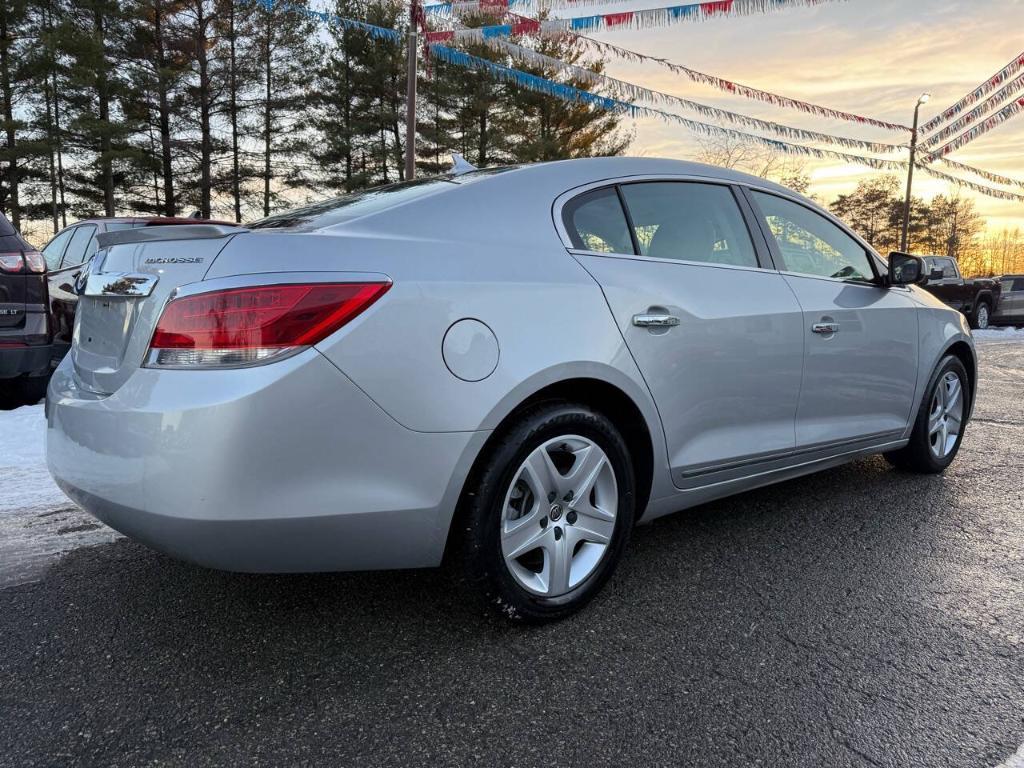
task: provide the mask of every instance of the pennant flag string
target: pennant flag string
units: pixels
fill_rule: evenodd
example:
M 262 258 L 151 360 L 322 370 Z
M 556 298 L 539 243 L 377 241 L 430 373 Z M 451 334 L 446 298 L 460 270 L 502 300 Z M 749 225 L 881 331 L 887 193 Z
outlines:
M 562 17 L 546 19 L 542 24 L 560 29 L 594 31 L 624 28 L 642 29 L 672 25 L 687 22 L 698 22 L 720 16 L 741 16 L 759 14 L 787 6 L 815 6 L 832 0 L 712 0 L 710 1 L 631 11 L 575 17 Z M 457 0 L 425 7 L 428 13 L 447 15 L 461 11 L 479 10 L 492 12 L 509 10 L 510 0 Z
M 969 112 L 919 143 L 920 148 L 932 146 L 960 132 L 976 120 L 986 115 L 1009 97 L 1024 91 L 1024 73 Z
M 1024 51 L 998 72 L 978 86 L 976 89 L 948 108 L 944 112 L 925 123 L 921 128 L 922 133 L 929 133 L 945 122 L 951 119 L 982 99 L 1024 68 Z
M 742 141 L 763 145 L 785 153 L 822 159 L 834 159 L 882 170 L 906 170 L 907 162 L 862 156 L 790 143 L 690 119 L 651 107 L 642 106 L 597 94 L 518 70 L 436 43 L 428 43 L 427 51 L 435 58 L 469 69 L 486 72 L 501 81 L 558 98 L 636 117 L 656 117 L 666 121 L 680 124 L 701 135 L 727 135 Z M 269 10 L 275 6 L 293 11 L 324 23 L 364 32 L 375 39 L 401 43 L 405 39 L 401 32 L 328 13 L 315 11 L 285 0 L 255 0 Z M 937 171 L 922 161 L 914 164 L 925 172 L 949 182 L 993 197 L 1024 202 L 1024 195 L 994 189 Z M 1000 115 L 1012 109 L 1011 116 L 1024 108 L 1024 98 L 1002 111 Z
M 822 106 L 751 87 L 699 71 L 658 57 L 654 57 L 568 30 L 550 20 L 543 21 L 515 14 L 509 14 L 513 21 L 509 24 L 467 29 L 427 32 L 427 42 L 478 41 L 527 34 L 534 34 L 547 37 L 569 36 L 580 41 L 593 50 L 604 55 L 612 55 L 620 59 L 635 62 L 652 62 L 692 81 L 710 86 L 727 93 L 779 107 L 791 109 L 820 117 L 876 127 L 893 131 L 911 131 L 910 127 Z
M 593 86 L 610 88 L 630 101 L 642 100 L 655 103 L 672 104 L 710 119 L 715 119 L 775 134 L 786 138 L 881 153 L 893 152 L 905 148 L 901 145 L 859 140 L 797 128 L 710 106 L 667 93 L 651 89 L 618 79 L 587 69 L 512 43 L 502 38 L 486 38 L 481 41 L 487 46 L 506 53 L 520 62 L 568 73 L 573 78 Z
M 726 15 L 733 16 L 764 14 L 788 7 L 810 7 L 837 0 L 704 0 L 673 7 L 687 10 L 679 10 L 680 20 L 701 21 L 711 17 Z M 441 2 L 427 4 L 422 7 L 427 14 L 448 15 L 453 13 L 479 11 L 493 12 L 536 6 L 538 10 L 556 10 L 576 8 L 592 5 L 603 5 L 630 0 L 445 0 Z
M 728 135 L 748 143 L 756 143 L 773 148 L 783 153 L 827 159 L 836 159 L 877 169 L 905 171 L 909 164 L 905 161 L 892 160 L 861 156 L 789 143 L 700 122 L 650 107 L 645 107 L 592 93 L 566 84 L 556 82 L 525 72 L 506 67 L 476 56 L 436 43 L 430 43 L 431 55 L 441 60 L 471 69 L 485 72 L 502 81 L 569 101 L 587 104 L 606 110 L 627 114 L 633 117 L 653 117 L 680 124 L 701 135 Z M 916 166 L 926 173 L 954 184 L 997 198 L 1024 202 L 1024 195 L 991 188 L 938 171 L 921 162 L 916 162 Z
M 567 100 L 591 105 L 604 110 L 622 113 L 634 117 L 654 117 L 683 125 L 696 133 L 704 135 L 726 135 L 751 143 L 758 143 L 787 153 L 826 159 L 837 159 L 878 169 L 903 170 L 907 165 L 905 161 L 901 161 L 855 155 L 829 150 L 794 144 L 693 120 L 655 108 L 642 106 L 601 95 L 498 64 L 486 59 L 436 43 L 430 43 L 431 55 L 446 62 L 487 73 L 504 82 Z
M 936 178 L 958 186 L 970 189 L 980 194 L 999 199 L 1024 202 L 1024 195 L 992 188 L 941 172 L 926 164 L 915 162 L 915 166 L 921 170 Z
M 1019 98 L 982 122 L 974 126 L 943 146 L 927 153 L 927 159 L 932 160 L 946 156 L 1017 115 L 1024 110 L 1024 98 Z
M 946 158 L 941 158 L 940 162 L 954 169 L 959 171 L 976 175 L 994 183 L 1024 188 L 1024 180 L 1008 177 L 981 169 L 959 162 Z

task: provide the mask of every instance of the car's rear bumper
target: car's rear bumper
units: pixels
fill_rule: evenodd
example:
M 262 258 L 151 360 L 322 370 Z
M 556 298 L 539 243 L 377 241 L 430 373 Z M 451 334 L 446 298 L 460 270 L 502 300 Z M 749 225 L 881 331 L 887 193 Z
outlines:
M 69 356 L 54 373 L 48 396 L 47 458 L 50 470 L 60 487 L 87 511 L 123 533 L 177 557 L 215 568 L 260 572 L 343 570 L 434 566 L 440 562 L 454 505 L 473 456 L 487 435 L 479 432 L 420 433 L 399 425 L 318 352 L 309 350 L 286 360 L 257 368 L 211 371 L 163 371 L 140 369 L 112 395 L 100 398 L 77 387 Z
M 0 378 L 10 378 L 25 375 L 44 375 L 49 372 L 51 359 L 53 354 L 52 345 L 4 347 L 0 345 Z

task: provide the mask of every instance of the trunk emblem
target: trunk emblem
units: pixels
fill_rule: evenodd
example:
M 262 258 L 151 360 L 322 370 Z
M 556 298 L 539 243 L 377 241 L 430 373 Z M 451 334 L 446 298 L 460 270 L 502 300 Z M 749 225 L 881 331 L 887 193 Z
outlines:
M 201 264 L 205 260 L 201 257 L 154 257 L 152 258 L 147 258 L 144 263 L 147 264 Z

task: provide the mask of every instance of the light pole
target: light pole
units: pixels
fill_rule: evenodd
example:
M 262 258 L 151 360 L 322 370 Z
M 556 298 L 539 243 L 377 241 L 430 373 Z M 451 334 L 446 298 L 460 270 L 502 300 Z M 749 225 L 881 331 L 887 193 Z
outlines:
M 910 149 L 909 164 L 904 213 L 903 218 L 900 252 L 907 252 L 908 242 L 911 198 L 912 184 L 918 135 L 919 113 L 920 107 L 929 101 L 931 94 L 926 92 L 921 95 L 917 101 L 914 112 L 912 135 Z

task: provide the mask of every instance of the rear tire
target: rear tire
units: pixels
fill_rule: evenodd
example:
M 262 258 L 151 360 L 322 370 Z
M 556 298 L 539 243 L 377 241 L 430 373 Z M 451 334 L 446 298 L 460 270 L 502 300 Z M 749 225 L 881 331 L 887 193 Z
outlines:
M 535 623 L 562 619 L 585 606 L 610 578 L 630 537 L 635 515 L 634 473 L 627 445 L 609 418 L 583 405 L 565 402 L 549 402 L 535 405 L 518 416 L 489 450 L 463 498 L 462 560 L 467 579 L 486 603 L 510 619 Z
M 983 330 L 990 328 L 991 309 L 987 301 L 980 301 L 972 314 L 969 318 L 969 324 L 972 329 Z
M 937 474 L 942 472 L 952 463 L 960 448 L 966 429 L 968 413 L 972 395 L 968 374 L 962 362 L 954 356 L 948 355 L 940 362 L 930 380 L 920 407 L 908 445 L 902 449 L 884 454 L 889 463 L 898 469 L 923 474 Z M 958 395 L 949 394 L 955 378 Z M 956 435 L 951 434 L 955 427 Z

